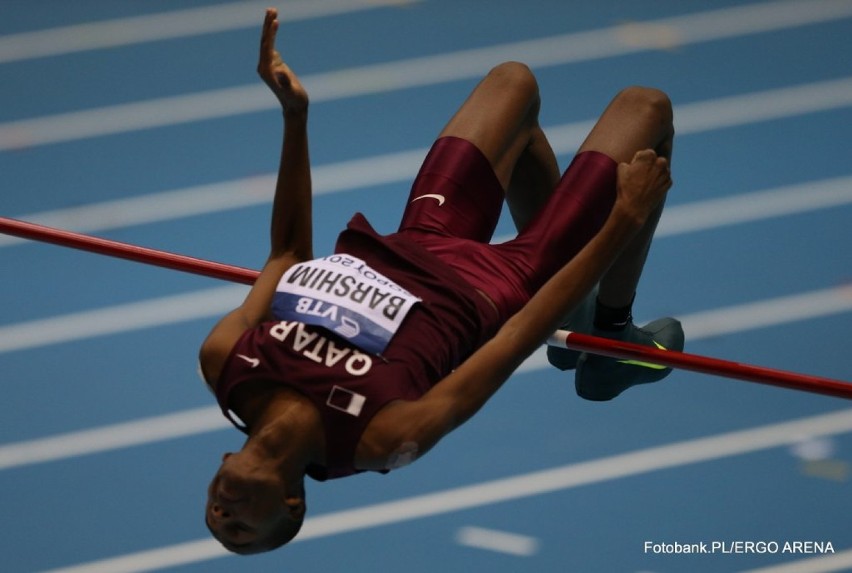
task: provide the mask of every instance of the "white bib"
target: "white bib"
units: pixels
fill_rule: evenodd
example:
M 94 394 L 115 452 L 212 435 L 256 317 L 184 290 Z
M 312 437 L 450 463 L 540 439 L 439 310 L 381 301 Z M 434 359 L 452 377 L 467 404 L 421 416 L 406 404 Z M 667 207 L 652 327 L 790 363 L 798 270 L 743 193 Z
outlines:
M 292 320 L 323 327 L 345 338 L 363 350 L 372 353 L 379 354 L 384 351 L 409 311 L 420 299 L 370 267 L 361 259 L 345 254 L 337 254 L 294 265 L 284 274 L 278 284 L 272 306 L 273 315 L 280 320 Z

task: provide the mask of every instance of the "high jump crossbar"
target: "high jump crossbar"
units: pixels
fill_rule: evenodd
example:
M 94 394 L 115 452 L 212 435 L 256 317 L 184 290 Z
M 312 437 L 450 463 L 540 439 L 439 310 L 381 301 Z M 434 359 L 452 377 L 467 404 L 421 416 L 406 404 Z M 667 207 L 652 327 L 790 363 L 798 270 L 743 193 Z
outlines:
M 627 360 L 635 360 L 707 374 L 852 400 L 852 384 L 832 379 L 768 368 L 680 352 L 663 350 L 579 333 L 559 330 L 547 340 L 547 344 Z M 252 285 L 260 273 L 256 270 L 235 266 L 120 242 L 4 217 L 0 217 L 0 232 L 26 239 L 49 243 L 156 266 L 248 285 Z

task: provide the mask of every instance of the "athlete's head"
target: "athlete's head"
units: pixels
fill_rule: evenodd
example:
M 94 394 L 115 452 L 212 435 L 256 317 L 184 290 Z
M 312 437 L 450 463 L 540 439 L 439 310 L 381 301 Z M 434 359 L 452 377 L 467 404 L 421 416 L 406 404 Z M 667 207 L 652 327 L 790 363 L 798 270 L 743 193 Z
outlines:
M 299 531 L 303 522 L 306 508 L 303 479 L 287 484 L 274 469 L 251 462 L 239 454 L 225 454 L 223 462 L 209 487 L 205 521 L 212 534 L 227 550 L 240 554 L 251 554 L 272 550 L 285 544 L 294 538 Z

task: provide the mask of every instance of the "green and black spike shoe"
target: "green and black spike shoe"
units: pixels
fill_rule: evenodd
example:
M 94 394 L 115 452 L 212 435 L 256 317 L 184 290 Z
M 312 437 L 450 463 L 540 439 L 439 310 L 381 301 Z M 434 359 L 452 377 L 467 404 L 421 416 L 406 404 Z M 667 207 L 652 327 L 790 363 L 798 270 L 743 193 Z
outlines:
M 590 333 L 593 326 L 598 289 L 596 285 L 595 287 L 559 328 L 562 330 L 584 333 Z M 563 371 L 575 368 L 582 352 L 562 347 L 547 346 L 547 358 L 551 365 Z
M 672 369 L 664 366 L 636 360 L 621 360 L 582 352 L 576 360 L 575 386 L 578 396 L 589 400 L 600 401 L 611 400 L 630 387 L 659 381 L 669 375 Z M 640 328 L 630 322 L 624 330 L 615 332 L 592 329 L 591 335 L 667 350 L 682 351 L 684 346 L 684 333 L 680 322 L 672 318 L 660 318 Z

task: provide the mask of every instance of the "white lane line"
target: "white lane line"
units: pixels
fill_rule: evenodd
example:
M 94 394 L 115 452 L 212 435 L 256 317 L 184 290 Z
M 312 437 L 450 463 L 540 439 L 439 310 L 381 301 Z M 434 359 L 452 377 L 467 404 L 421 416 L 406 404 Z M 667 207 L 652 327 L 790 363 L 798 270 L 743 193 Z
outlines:
M 273 4 L 279 6 L 279 20 L 289 22 L 323 17 L 368 9 L 412 3 L 420 0 L 295 0 L 287 2 L 269 2 L 262 0 L 225 3 L 218 5 L 85 23 L 0 36 L 0 64 L 74 53 L 227 31 L 255 27 L 259 30 L 265 8 Z
M 837 412 L 649 448 L 564 466 L 354 509 L 335 512 L 307 519 L 301 532 L 294 542 L 300 542 L 377 527 L 406 522 L 580 487 L 647 473 L 756 452 L 795 443 L 802 435 L 827 436 L 852 432 L 852 408 Z M 215 540 L 207 539 L 172 545 L 52 570 L 44 573 L 138 573 L 204 561 L 229 555 Z
M 159 416 L 150 417 L 43 438 L 0 447 L 0 470 L 47 462 L 176 439 L 209 432 L 230 428 L 230 423 L 226 420 L 217 407 L 206 406 Z
M 106 307 L 0 327 L 0 353 L 34 348 L 94 337 L 112 335 L 143 329 L 200 319 L 223 314 L 235 308 L 248 292 L 248 286 L 227 286 Z
M 815 557 L 794 561 L 787 563 L 743 571 L 740 573 L 831 573 L 852 570 L 852 550 L 847 550 L 831 555 Z
M 835 109 L 848 106 L 852 97 L 852 78 L 847 77 L 833 80 L 800 85 L 682 105 L 676 107 L 675 128 L 677 133 L 693 133 L 773 120 L 780 118 Z
M 90 233 L 136 225 L 152 223 L 270 203 L 273 197 L 276 175 L 269 174 L 129 198 L 24 215 L 18 218 L 49 226 Z M 317 166 L 312 169 L 314 196 L 350 191 L 355 189 L 407 180 L 414 177 L 428 149 L 416 149 L 372 157 Z M 0 234 L 0 247 L 23 243 L 21 239 Z
M 698 201 L 677 205 L 667 205 L 654 237 L 661 238 L 680 234 L 715 229 L 721 227 L 769 219 L 782 216 L 798 214 L 852 204 L 852 176 L 844 176 L 836 178 L 809 182 L 715 199 Z M 511 239 L 514 235 L 494 237 L 493 243 L 501 243 Z M 0 247 L 4 243 L 0 235 Z
M 431 56 L 422 57 L 319 74 L 305 75 L 302 79 L 314 103 L 478 77 L 493 65 L 506 60 L 519 60 L 538 68 L 612 57 L 656 48 L 653 38 L 659 28 L 670 29 L 683 45 L 831 21 L 852 16 L 852 0 L 783 0 L 672 17 L 629 25 L 629 34 L 625 35 L 625 25 Z M 8 122 L 0 125 L 0 150 L 9 150 L 217 118 L 276 108 L 279 104 L 263 85 L 252 84 L 235 87 Z M 641 36 L 645 30 L 650 41 L 636 41 L 637 33 Z
M 833 288 L 786 296 L 727 307 L 722 309 L 693 313 L 685 316 L 682 324 L 690 339 L 701 339 L 725 335 L 748 330 L 771 327 L 787 323 L 818 318 L 852 311 L 852 283 Z
M 233 307 L 247 292 L 246 286 L 226 286 L 78 312 L 59 316 L 0 326 L 0 353 L 18 351 L 94 337 L 114 334 L 222 315 Z M 718 310 L 695 314 L 694 324 L 689 327 L 691 335 L 711 336 L 725 333 L 731 324 L 759 324 L 770 327 L 772 316 L 784 322 L 801 319 L 847 311 L 852 303 L 849 285 L 824 290 L 774 299 L 761 303 L 750 303 L 733 307 L 723 314 Z M 669 214 L 661 237 L 732 224 L 739 221 L 741 213 L 737 209 L 727 208 L 716 212 L 712 218 L 701 217 L 695 227 L 679 224 L 678 211 Z M 791 208 L 776 210 L 771 209 L 750 213 L 749 220 L 798 212 Z M 702 210 L 700 204 L 682 206 L 682 211 L 689 216 Z M 738 201 L 744 205 L 750 204 L 748 193 Z M 813 205 L 804 204 L 803 208 L 812 209 Z
M 852 77 L 848 77 L 760 91 L 696 102 L 674 105 L 674 118 L 676 137 L 774 120 L 806 114 L 835 110 L 852 105 Z M 556 153 L 562 154 L 574 152 L 594 125 L 594 119 L 581 122 L 548 127 L 545 131 Z
M 47 345 L 118 333 L 220 315 L 234 307 L 236 302 L 244 297 L 247 286 L 226 286 L 132 303 L 112 306 L 54 317 L 0 326 L 0 353 L 29 349 Z M 852 201 L 852 177 L 801 186 L 805 197 L 830 196 L 832 201 L 802 201 L 794 188 L 782 187 L 777 196 L 772 192 L 758 192 L 756 198 L 749 194 L 723 200 L 720 208 L 718 199 L 670 208 L 661 222 L 661 237 L 734 224 L 746 220 L 751 221 L 806 211 L 822 206 L 835 205 Z M 763 314 L 783 316 L 797 308 L 805 316 L 817 316 L 825 309 L 835 313 L 851 301 L 847 286 L 825 290 L 819 296 L 810 292 L 801 299 L 794 296 L 779 306 L 790 305 L 776 310 L 777 304 L 768 301 L 771 311 Z M 752 321 L 756 318 L 736 309 L 720 323 L 727 324 L 734 320 Z M 696 329 L 712 329 L 713 321 L 702 316 L 696 323 Z M 688 220 L 688 224 L 681 221 L 681 216 Z M 712 208 L 704 209 L 708 202 Z
M 228 427 L 217 407 L 212 406 L 124 423 L 7 444 L 0 446 L 0 470 L 63 459 L 76 456 L 207 432 Z M 712 336 L 738 333 L 765 327 L 852 311 L 852 285 L 742 305 L 687 315 L 680 317 L 690 343 Z M 238 293 L 222 292 L 209 297 L 206 303 L 211 305 L 210 315 L 219 316 L 236 304 Z M 522 374 L 550 367 L 544 351 L 540 350 L 527 359 L 515 373 Z M 133 328 L 125 320 L 118 306 L 111 317 L 108 309 L 98 315 L 96 321 L 105 321 L 126 328 Z M 14 340 L 14 331 L 0 332 L 0 349 Z M 60 317 L 58 329 L 74 331 L 61 324 Z M 159 313 L 153 305 L 147 311 L 153 313 Z M 810 314 L 801 311 L 798 305 L 809 310 Z M 41 328 L 50 327 L 42 323 Z M 186 376 L 195 375 L 187 371 Z
M 678 316 L 681 321 L 688 343 L 718 336 L 728 335 L 781 325 L 803 320 L 815 319 L 848 312 L 852 312 L 852 284 L 758 301 Z M 545 352 L 540 350 L 529 357 L 517 372 L 531 371 L 550 367 Z
M 274 189 L 275 174 L 257 176 L 75 207 L 22 215 L 17 218 L 44 225 L 87 233 L 170 220 L 269 203 Z M 727 127 L 845 107 L 852 105 L 852 77 L 839 80 L 803 85 L 681 105 L 675 108 L 676 125 L 679 137 Z M 711 214 L 721 212 L 729 218 L 732 212 L 738 212 L 742 222 L 753 216 L 759 217 L 765 208 L 783 214 L 785 209 L 801 211 L 848 203 L 852 194 L 847 177 L 766 192 L 764 196 L 754 194 L 698 204 L 688 216 L 683 207 L 669 207 L 666 212 L 681 210 L 686 224 L 691 225 L 704 218 L 713 226 Z M 315 196 L 410 180 L 417 171 L 428 149 L 415 149 L 371 157 L 315 166 L 312 172 Z M 594 119 L 545 128 L 555 152 L 560 155 L 573 154 L 594 124 Z M 25 242 L 15 237 L 0 235 L 0 248 Z M 755 201 L 754 207 L 743 203 L 744 198 Z M 664 231 L 671 216 L 667 214 L 662 225 Z M 808 192 L 798 197 L 799 190 Z
M 154 416 L 36 439 L 0 445 L 0 470 L 4 470 L 98 453 L 181 438 L 231 428 L 231 424 L 226 420 L 217 406 L 206 406 L 162 415 Z
M 522 557 L 528 557 L 537 553 L 539 549 L 539 540 L 533 537 L 519 534 L 472 526 L 466 526 L 457 530 L 455 538 L 457 543 L 464 546 Z
M 744 194 L 677 205 L 667 206 L 654 237 L 661 237 L 743 223 L 841 206 L 852 203 L 852 175 L 830 179 L 802 183 L 768 190 L 752 192 Z

